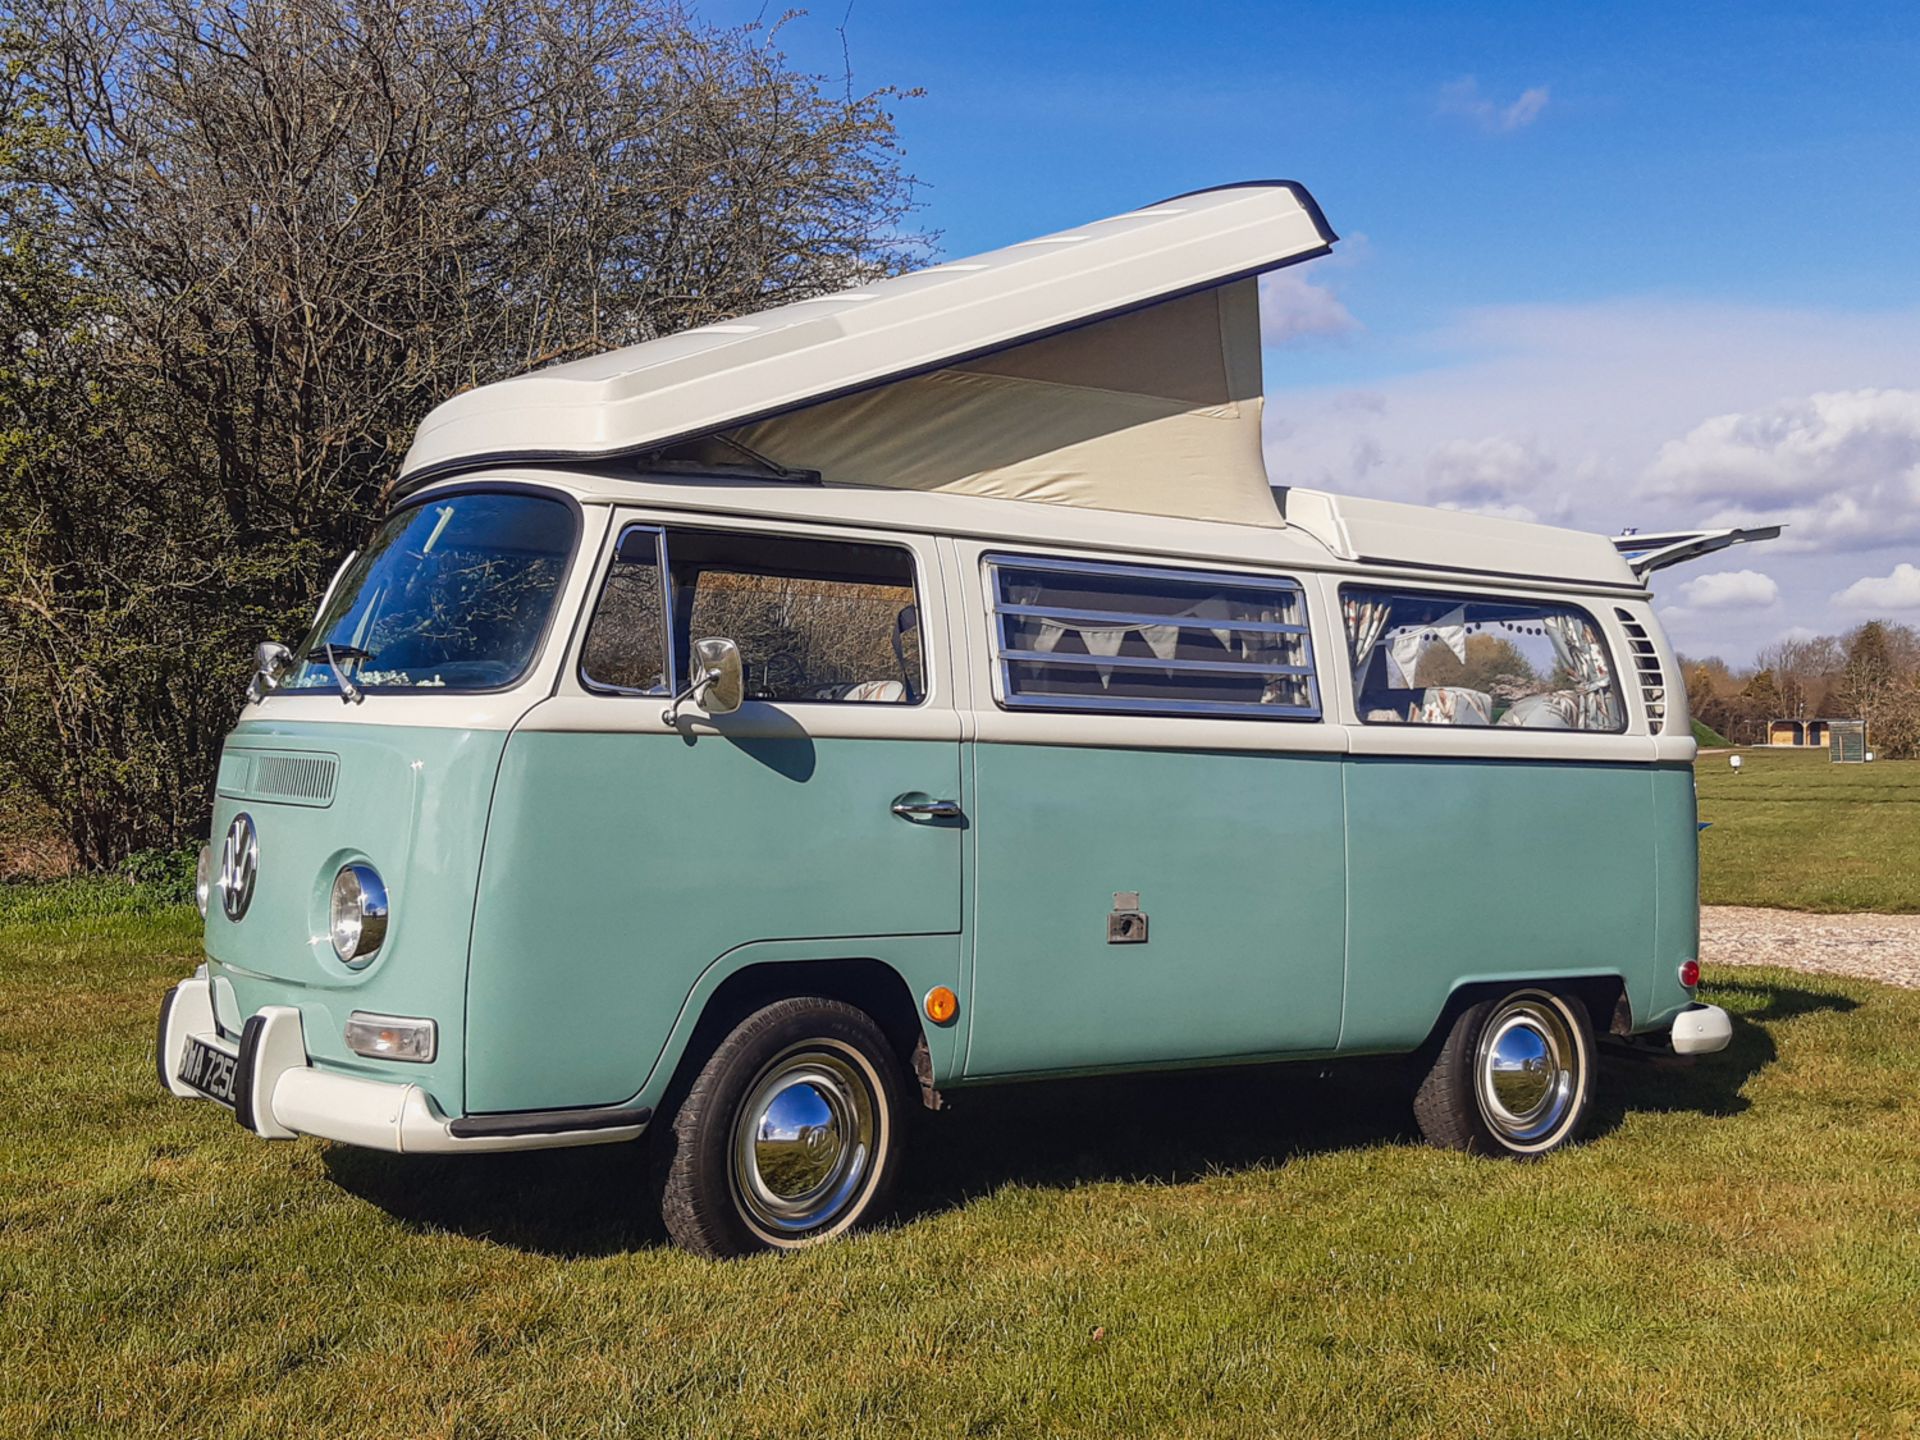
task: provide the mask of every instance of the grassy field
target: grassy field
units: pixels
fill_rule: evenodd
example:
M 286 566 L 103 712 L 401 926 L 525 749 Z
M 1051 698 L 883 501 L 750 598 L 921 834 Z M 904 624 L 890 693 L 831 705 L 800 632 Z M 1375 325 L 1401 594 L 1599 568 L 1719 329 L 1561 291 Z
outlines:
M 151 1072 L 151 1025 L 161 990 L 195 960 L 190 912 L 147 913 L 109 888 L 79 918 L 55 894 L 0 904 L 0 1431 L 15 1436 L 1186 1435 L 1904 1435 L 1920 1424 L 1920 1105 L 1920 994 L 1773 972 L 1712 975 L 1707 993 L 1737 1015 L 1734 1047 L 1689 1069 L 1611 1063 L 1591 1143 L 1533 1167 L 1476 1161 L 1413 1144 L 1397 1075 L 1374 1068 L 1203 1075 L 978 1091 L 920 1128 L 897 1220 L 884 1231 L 790 1258 L 715 1266 L 665 1247 L 648 1218 L 636 1148 L 414 1160 L 244 1135 L 222 1111 L 163 1097 Z
M 1741 772 L 1732 771 L 1726 755 L 1704 756 L 1696 765 L 1700 818 L 1713 824 L 1700 836 L 1703 903 L 1752 905 L 1821 912 L 1920 913 L 1920 762 L 1877 761 L 1867 765 L 1834 765 L 1823 751 L 1745 749 Z

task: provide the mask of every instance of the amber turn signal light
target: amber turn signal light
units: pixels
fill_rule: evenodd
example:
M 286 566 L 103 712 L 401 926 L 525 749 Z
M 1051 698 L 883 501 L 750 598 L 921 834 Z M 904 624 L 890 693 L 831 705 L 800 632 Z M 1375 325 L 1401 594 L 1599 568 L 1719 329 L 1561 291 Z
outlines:
M 936 986 L 926 993 L 924 1004 L 925 1012 L 929 1018 L 936 1023 L 944 1024 L 953 1019 L 958 1009 L 958 998 L 954 991 L 944 986 Z

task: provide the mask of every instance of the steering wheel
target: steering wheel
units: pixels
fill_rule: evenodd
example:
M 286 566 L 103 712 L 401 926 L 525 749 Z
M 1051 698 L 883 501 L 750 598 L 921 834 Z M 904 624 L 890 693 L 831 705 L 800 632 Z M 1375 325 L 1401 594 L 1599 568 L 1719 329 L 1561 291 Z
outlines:
M 777 652 L 758 661 L 759 684 L 755 697 L 763 699 L 795 698 L 806 683 L 807 677 L 804 663 L 790 652 Z

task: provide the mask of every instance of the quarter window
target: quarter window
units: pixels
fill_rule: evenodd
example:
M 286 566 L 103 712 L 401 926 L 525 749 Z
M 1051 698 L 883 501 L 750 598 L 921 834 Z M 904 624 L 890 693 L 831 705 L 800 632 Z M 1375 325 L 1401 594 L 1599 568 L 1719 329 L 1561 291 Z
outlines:
M 665 589 L 660 562 L 661 533 L 653 528 L 633 527 L 623 533 L 589 628 L 583 652 L 582 671 L 588 683 L 598 688 L 637 693 L 666 693 L 670 688 L 667 664 Z
M 1538 729 L 1617 733 L 1625 730 L 1625 713 L 1606 643 L 1595 620 L 1584 611 L 1568 605 L 1445 593 L 1341 587 L 1342 615 L 1359 717 L 1366 723 Z
M 1284 578 L 1120 566 L 1028 557 L 997 556 L 987 559 L 1004 704 L 1053 709 L 1209 714 L 1274 719 L 1318 717 L 1320 710 L 1304 597 L 1298 584 Z

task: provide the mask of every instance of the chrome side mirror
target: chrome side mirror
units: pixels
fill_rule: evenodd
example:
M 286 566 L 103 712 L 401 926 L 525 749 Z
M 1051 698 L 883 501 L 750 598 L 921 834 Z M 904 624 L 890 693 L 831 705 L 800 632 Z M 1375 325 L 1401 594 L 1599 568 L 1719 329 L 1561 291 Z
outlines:
M 692 648 L 694 678 L 674 699 L 663 713 L 663 723 L 676 725 L 682 705 L 690 703 L 698 706 L 710 716 L 729 714 L 739 709 L 744 697 L 743 665 L 737 645 L 730 638 L 710 637 L 697 640 Z
M 293 666 L 293 656 L 288 647 L 277 642 L 263 641 L 256 645 L 253 656 L 254 674 L 248 685 L 246 693 L 249 702 L 256 702 L 277 686 L 280 680 Z

